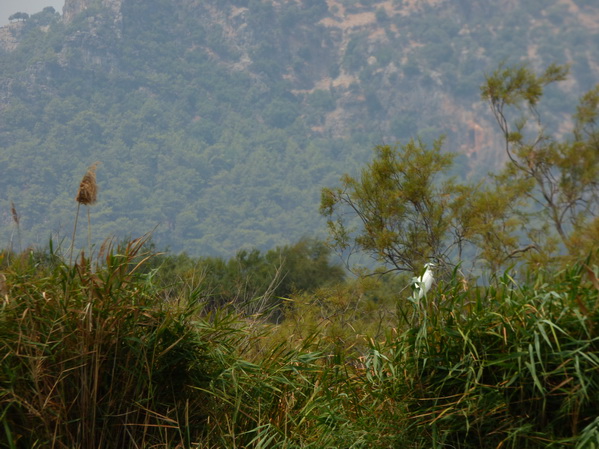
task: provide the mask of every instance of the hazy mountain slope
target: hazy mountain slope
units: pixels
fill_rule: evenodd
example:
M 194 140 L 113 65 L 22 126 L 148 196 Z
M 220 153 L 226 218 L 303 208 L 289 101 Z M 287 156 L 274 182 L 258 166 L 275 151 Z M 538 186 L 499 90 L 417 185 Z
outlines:
M 427 140 L 446 133 L 448 149 L 465 153 L 458 171 L 485 170 L 499 160 L 493 124 L 478 96 L 478 86 L 499 61 L 515 62 L 527 57 L 537 67 L 553 62 L 572 64 L 573 79 L 546 94 L 550 112 L 541 111 L 545 120 L 556 128 L 564 126 L 562 116 L 572 111 L 577 96 L 599 80 L 599 7 L 590 1 L 558 0 L 478 2 L 464 1 L 346 1 L 186 0 L 175 3 L 165 0 L 67 0 L 63 17 L 49 10 L 0 30 L 0 208 L 3 243 L 15 234 L 10 215 L 10 201 L 14 201 L 21 215 L 24 244 L 51 235 L 69 240 L 74 215 L 76 187 L 87 165 L 97 160 L 104 162 L 98 170 L 100 197 L 91 214 L 96 237 L 136 235 L 154 229 L 157 245 L 204 254 L 230 254 L 245 245 L 267 248 L 324 232 L 317 211 L 320 187 L 334 184 L 343 172 L 354 171 L 370 157 L 372 145 L 420 135 Z

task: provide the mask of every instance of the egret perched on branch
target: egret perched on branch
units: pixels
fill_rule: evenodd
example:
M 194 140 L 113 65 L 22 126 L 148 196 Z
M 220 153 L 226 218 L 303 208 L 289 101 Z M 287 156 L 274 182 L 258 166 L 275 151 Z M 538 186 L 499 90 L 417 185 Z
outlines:
M 427 263 L 424 266 L 425 270 L 423 274 L 418 277 L 414 277 L 412 281 L 414 293 L 413 294 L 414 299 L 419 300 L 423 298 L 427 294 L 431 287 L 434 280 L 432 269 L 436 266 L 434 263 Z

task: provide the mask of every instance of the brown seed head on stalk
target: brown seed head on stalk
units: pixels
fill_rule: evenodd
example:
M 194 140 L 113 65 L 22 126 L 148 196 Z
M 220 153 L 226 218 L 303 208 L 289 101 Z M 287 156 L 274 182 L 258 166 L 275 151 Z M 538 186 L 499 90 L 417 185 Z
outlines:
M 20 222 L 20 219 L 15 207 L 14 202 L 11 201 L 11 212 L 14 223 L 18 226 Z
M 81 204 L 89 206 L 94 204 L 97 199 L 97 192 L 96 175 L 95 171 L 100 162 L 96 162 L 90 166 L 87 171 L 83 177 L 76 197 L 76 201 Z

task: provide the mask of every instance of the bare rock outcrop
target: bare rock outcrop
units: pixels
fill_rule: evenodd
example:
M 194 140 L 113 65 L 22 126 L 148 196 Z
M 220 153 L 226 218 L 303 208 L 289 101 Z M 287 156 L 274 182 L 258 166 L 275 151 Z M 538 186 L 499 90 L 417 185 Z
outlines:
M 69 22 L 73 20 L 73 18 L 91 6 L 96 5 L 99 3 L 103 6 L 111 10 L 115 13 L 115 17 L 119 22 L 121 19 L 121 7 L 124 0 L 100 0 L 99 2 L 96 0 L 66 0 L 63 9 L 63 21 Z

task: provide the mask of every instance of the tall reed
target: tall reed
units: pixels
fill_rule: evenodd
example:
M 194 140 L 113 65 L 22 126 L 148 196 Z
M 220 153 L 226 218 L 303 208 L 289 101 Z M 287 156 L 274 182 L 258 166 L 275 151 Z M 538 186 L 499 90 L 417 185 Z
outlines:
M 209 333 L 193 326 L 194 308 L 182 302 L 177 306 L 163 303 L 146 278 L 137 273 L 147 256 L 139 254 L 144 242 L 138 239 L 123 246 L 103 245 L 102 258 L 94 262 L 81 254 L 74 266 L 62 262 L 57 256 L 51 255 L 42 262 L 31 253 L 22 255 L 5 270 L 7 292 L 0 314 L 0 352 L 2 359 L 0 378 L 0 421 L 6 447 L 33 448 L 82 448 L 189 447 L 205 429 L 206 394 L 196 387 L 206 386 L 220 364 L 211 354 L 218 349 L 218 341 L 212 345 Z
M 17 233 L 18 247 L 18 252 L 22 252 L 22 243 L 21 234 L 20 221 L 20 217 L 16 209 L 16 207 L 13 201 L 11 201 L 11 215 L 14 227 Z M 9 248 L 9 252 L 12 252 L 13 248 L 13 238 L 14 230 L 11 236 Z
M 153 285 L 153 271 L 142 275 L 150 254 L 144 253 L 144 238 L 119 245 L 106 241 L 95 260 L 81 254 L 74 266 L 63 262 L 57 255 L 28 252 L 3 265 L 0 311 L 0 446 L 24 448 L 316 448 L 331 447 L 354 448 L 394 447 L 411 448 L 593 448 L 599 441 L 599 327 L 599 268 L 581 263 L 558 273 L 542 274 L 522 284 L 505 274 L 488 288 L 464 287 L 459 275 L 429 292 L 422 305 L 424 312 L 418 321 L 392 325 L 388 313 L 377 315 L 376 307 L 386 307 L 381 299 L 366 301 L 365 284 L 323 289 L 312 295 L 297 295 L 285 300 L 284 321 L 276 326 L 260 315 L 249 316 L 198 305 L 198 288 L 181 290 L 181 297 L 166 296 Z
M 75 199 L 77 203 L 77 208 L 70 250 L 69 263 L 72 263 L 72 259 L 76 234 L 79 212 L 81 205 L 87 206 L 88 228 L 88 251 L 91 255 L 91 220 L 89 207 L 97 202 L 98 187 L 96 181 L 96 170 L 100 162 L 94 162 L 87 170 L 82 179 Z
M 584 446 L 583 442 L 599 434 L 596 417 L 599 412 L 599 337 L 595 324 L 599 317 L 597 303 L 599 287 L 588 279 L 580 263 L 552 277 L 547 284 L 540 275 L 531 285 L 520 285 L 507 275 L 499 279 L 496 285 L 485 290 L 473 288 L 466 293 L 456 280 L 431 295 L 437 302 L 418 326 L 382 343 L 373 342 L 367 365 L 370 395 L 375 401 L 381 426 L 402 422 L 405 430 L 394 432 L 396 440 L 406 447 L 517 448 L 597 447 L 599 440 L 594 441 L 595 446 Z M 598 269 L 594 267 L 592 280 L 596 278 Z M 406 445 L 405 435 L 409 435 L 410 444 Z

